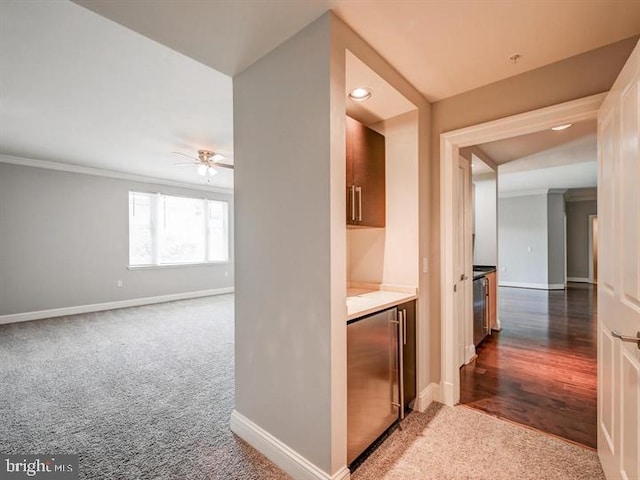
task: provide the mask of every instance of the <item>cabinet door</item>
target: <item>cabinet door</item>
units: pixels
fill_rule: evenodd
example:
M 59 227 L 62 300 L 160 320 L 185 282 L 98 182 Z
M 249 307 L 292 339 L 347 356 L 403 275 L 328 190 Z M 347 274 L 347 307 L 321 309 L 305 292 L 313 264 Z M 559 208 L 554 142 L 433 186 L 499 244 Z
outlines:
M 352 188 L 348 193 L 347 218 L 351 218 L 349 214 L 353 199 L 356 220 L 350 223 L 357 225 L 373 227 L 384 227 L 386 214 L 385 169 L 385 137 L 356 121 L 347 117 L 347 141 L 350 145 L 347 149 L 347 163 L 352 165 L 347 167 L 347 180 L 348 190 L 351 185 L 355 187 L 355 193 Z M 349 162 L 349 152 L 351 156 L 351 162 Z M 349 183 L 350 179 L 349 174 L 353 180 Z
M 406 328 L 401 337 L 400 342 L 403 349 L 403 373 L 404 399 L 405 409 L 416 397 L 417 384 L 416 367 L 416 302 L 412 301 L 398 306 L 398 312 L 404 312 L 406 320 Z

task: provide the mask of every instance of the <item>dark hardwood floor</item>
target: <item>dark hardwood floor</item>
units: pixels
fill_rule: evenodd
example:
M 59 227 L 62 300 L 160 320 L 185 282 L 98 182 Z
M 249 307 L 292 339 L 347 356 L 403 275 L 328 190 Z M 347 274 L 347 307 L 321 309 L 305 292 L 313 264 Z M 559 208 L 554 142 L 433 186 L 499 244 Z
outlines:
M 500 287 L 499 292 L 499 311 L 502 329 L 486 339 L 477 349 L 478 358 L 472 363 L 461 368 L 461 403 L 473 408 L 553 434 L 590 447 L 596 448 L 596 374 L 596 295 L 594 286 L 586 284 L 570 284 L 566 291 L 548 291 Z

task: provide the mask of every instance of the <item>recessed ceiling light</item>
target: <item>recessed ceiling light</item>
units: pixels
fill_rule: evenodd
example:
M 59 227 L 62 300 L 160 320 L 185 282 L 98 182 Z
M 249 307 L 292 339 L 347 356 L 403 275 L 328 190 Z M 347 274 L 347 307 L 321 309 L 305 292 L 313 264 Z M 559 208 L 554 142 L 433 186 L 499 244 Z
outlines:
M 360 87 L 355 88 L 348 94 L 349 98 L 355 101 L 360 101 L 358 102 L 364 101 L 368 99 L 372 96 L 372 92 L 368 88 Z
M 559 131 L 564 130 L 572 126 L 572 124 L 566 124 L 557 126 L 551 128 L 551 130 L 555 131 Z

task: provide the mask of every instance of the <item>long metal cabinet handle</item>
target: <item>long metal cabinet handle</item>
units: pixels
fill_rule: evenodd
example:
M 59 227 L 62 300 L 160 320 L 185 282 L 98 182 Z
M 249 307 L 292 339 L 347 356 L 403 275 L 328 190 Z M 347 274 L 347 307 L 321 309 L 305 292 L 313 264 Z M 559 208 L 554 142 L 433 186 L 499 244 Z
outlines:
M 402 309 L 403 333 L 403 345 L 407 345 L 407 318 L 406 309 Z
M 358 221 L 362 221 L 362 186 L 357 186 L 359 187 L 355 187 L 358 194 L 358 212 L 357 219 Z
M 488 285 L 489 283 L 485 276 L 483 280 L 484 285 L 485 289 L 485 329 L 487 333 L 490 333 L 491 329 L 489 310 L 489 290 Z
M 640 348 L 640 331 L 637 332 L 637 336 L 635 337 L 634 337 L 623 335 L 618 331 L 616 330 L 612 330 L 611 335 L 612 333 L 612 336 L 626 342 L 633 342 L 637 344 L 638 348 L 639 350 Z
M 400 420 L 403 420 L 405 416 L 404 407 L 404 367 L 403 365 L 404 361 L 404 357 L 403 346 L 398 340 L 399 360 L 399 379 L 398 381 L 400 393 Z M 404 317 L 401 311 L 397 311 L 400 316 L 402 320 L 398 324 L 398 339 L 399 341 L 402 334 L 402 326 L 404 322 Z
M 357 188 L 353 185 L 349 187 L 350 196 L 351 198 L 351 207 L 350 211 L 351 215 L 351 221 L 355 221 L 356 219 L 355 206 L 355 188 Z

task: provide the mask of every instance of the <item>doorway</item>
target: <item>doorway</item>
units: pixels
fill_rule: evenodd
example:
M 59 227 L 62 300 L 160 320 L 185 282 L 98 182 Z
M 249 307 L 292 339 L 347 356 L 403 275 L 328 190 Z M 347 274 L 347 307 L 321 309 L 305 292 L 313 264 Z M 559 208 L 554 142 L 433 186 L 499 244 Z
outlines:
M 460 402 L 460 377 L 458 363 L 459 354 L 457 350 L 460 329 L 464 327 L 459 317 L 455 317 L 455 304 L 454 287 L 457 283 L 454 270 L 455 238 L 454 212 L 456 189 L 456 178 L 455 171 L 460 148 L 540 131 L 561 124 L 597 118 L 598 110 L 606 94 L 599 94 L 593 96 L 458 130 L 441 134 L 440 173 L 441 205 L 440 213 L 442 234 L 441 239 L 441 284 L 447 287 L 441 290 L 442 347 L 441 360 L 441 400 L 448 405 L 454 405 Z M 502 274 L 498 270 L 498 278 Z
M 588 282 L 589 248 L 589 213 L 596 213 L 597 149 L 595 120 L 584 120 L 562 131 L 545 130 L 461 149 L 461 154 L 472 159 L 475 221 L 474 230 L 474 319 L 473 326 L 485 326 L 482 334 L 473 338 L 474 358 L 461 367 L 461 403 L 469 407 L 550 433 L 592 447 L 596 445 L 597 390 L 595 291 Z M 582 277 L 582 284 L 566 284 L 566 251 L 571 249 L 571 276 Z M 502 329 L 497 328 L 488 314 L 499 303 Z M 500 266 L 500 288 L 487 288 L 488 280 L 495 277 L 495 267 Z M 500 215 L 497 223 L 492 218 L 499 205 Z M 498 302 L 485 293 L 498 292 Z M 496 254 L 498 232 L 500 248 Z M 497 168 L 492 172 L 489 163 Z

